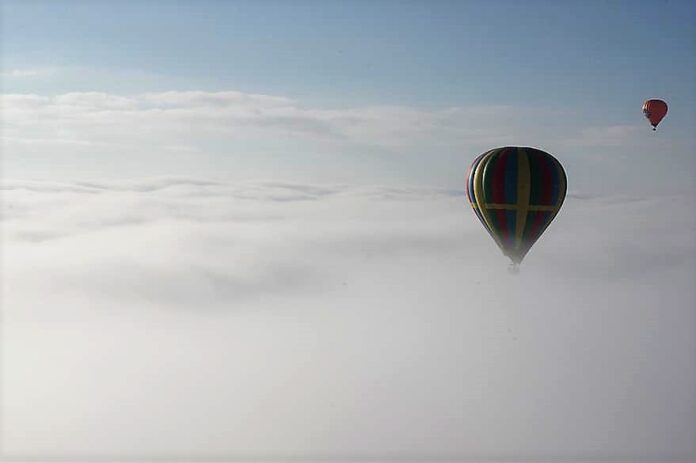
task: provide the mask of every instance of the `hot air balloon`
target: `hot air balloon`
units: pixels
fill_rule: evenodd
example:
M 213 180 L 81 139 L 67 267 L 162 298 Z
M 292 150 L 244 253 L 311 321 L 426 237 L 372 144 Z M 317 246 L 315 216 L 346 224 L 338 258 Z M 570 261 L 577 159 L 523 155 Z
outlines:
M 530 147 L 509 147 L 494 148 L 478 156 L 469 167 L 466 186 L 467 196 L 475 213 L 485 228 L 503 252 L 511 261 L 511 270 L 514 274 L 527 253 L 557 215 L 565 198 L 567 185 L 566 175 L 559 161 L 546 152 Z
M 645 116 L 650 122 L 653 127 L 653 131 L 655 131 L 657 126 L 664 117 L 668 111 L 668 107 L 666 103 L 662 100 L 658 99 L 649 99 L 644 102 L 642 110 Z

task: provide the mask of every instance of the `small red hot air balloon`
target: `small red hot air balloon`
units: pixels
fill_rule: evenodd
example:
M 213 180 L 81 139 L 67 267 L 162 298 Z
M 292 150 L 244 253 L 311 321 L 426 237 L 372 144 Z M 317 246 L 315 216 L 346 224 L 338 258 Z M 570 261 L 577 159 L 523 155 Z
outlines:
M 666 114 L 668 109 L 667 105 L 663 100 L 657 99 L 649 99 L 644 102 L 643 107 L 643 112 L 645 116 L 650 122 L 653 127 L 653 130 L 656 130 L 656 127 L 664 117 Z

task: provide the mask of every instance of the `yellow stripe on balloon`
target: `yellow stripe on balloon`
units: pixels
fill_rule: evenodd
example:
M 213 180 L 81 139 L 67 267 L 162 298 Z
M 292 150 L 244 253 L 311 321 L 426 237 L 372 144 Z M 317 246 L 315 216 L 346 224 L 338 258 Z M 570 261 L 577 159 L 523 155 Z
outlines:
M 565 174 L 561 165 L 559 162 L 554 162 L 559 180 L 559 191 L 558 198 L 556 204 L 556 213 L 560 208 L 565 198 L 567 187 L 567 180 Z
M 518 148 L 517 190 L 516 219 L 515 249 L 519 249 L 529 209 L 530 209 L 529 201 L 530 197 L 530 172 L 529 159 L 526 151 L 522 148 Z
M 479 163 L 474 173 L 474 197 L 480 212 L 492 237 L 501 249 L 505 251 L 492 225 L 492 220 L 489 212 L 486 206 L 484 195 L 483 179 L 483 175 L 486 166 L 495 152 L 497 150 L 491 150 L 489 153 L 485 154 Z

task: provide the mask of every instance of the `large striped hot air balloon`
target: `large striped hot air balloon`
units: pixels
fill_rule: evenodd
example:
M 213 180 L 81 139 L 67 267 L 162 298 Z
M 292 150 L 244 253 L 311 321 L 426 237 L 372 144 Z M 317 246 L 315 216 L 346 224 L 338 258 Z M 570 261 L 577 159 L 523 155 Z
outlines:
M 514 271 L 521 262 L 527 253 L 553 220 L 560 209 L 566 194 L 567 183 L 565 172 L 559 161 L 546 152 L 531 147 L 501 147 L 486 152 L 477 157 L 470 166 L 467 177 L 467 194 L 472 207 L 481 222 L 506 256 L 511 259 Z

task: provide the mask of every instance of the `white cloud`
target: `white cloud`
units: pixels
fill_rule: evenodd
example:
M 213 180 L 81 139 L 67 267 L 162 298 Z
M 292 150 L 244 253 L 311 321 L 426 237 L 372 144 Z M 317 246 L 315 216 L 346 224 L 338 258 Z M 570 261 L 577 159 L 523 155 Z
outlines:
M 235 91 L 207 92 L 200 91 L 167 91 L 169 92 L 152 93 L 148 93 L 141 96 L 142 100 L 153 104 L 159 106 L 163 105 L 173 107 L 228 107 L 232 106 L 241 107 L 247 107 L 253 109 L 259 107 L 288 107 L 296 105 L 298 103 L 290 98 L 258 94 L 252 94 Z
M 438 108 L 396 106 L 319 107 L 286 97 L 235 92 L 172 91 L 167 92 L 120 95 L 98 92 L 67 93 L 59 95 L 7 94 L 2 96 L 2 132 L 0 140 L 5 175 L 24 178 L 69 179 L 104 177 L 127 178 L 171 175 L 223 176 L 237 179 L 294 175 L 298 182 L 354 182 L 358 179 L 376 183 L 397 181 L 426 184 L 459 185 L 469 162 L 478 154 L 495 146 L 514 145 L 539 147 L 558 156 L 573 176 L 573 185 L 587 191 L 605 191 L 609 185 L 616 191 L 681 191 L 693 184 L 693 136 L 657 133 L 639 125 L 587 126 L 580 114 L 555 108 L 516 107 L 503 105 Z M 657 153 L 670 153 L 671 163 L 655 163 Z M 651 182 L 644 182 L 642 172 L 651 171 Z
M 67 132 L 79 140 L 123 146 L 148 146 L 151 151 L 176 142 L 200 145 L 210 141 L 230 143 L 235 140 L 252 139 L 260 143 L 266 138 L 301 138 L 307 143 L 328 142 L 358 146 L 377 146 L 397 150 L 421 146 L 458 146 L 476 144 L 511 143 L 522 138 L 535 126 L 528 121 L 543 114 L 552 115 L 553 111 L 541 108 L 519 108 L 504 106 L 490 106 L 463 108 L 425 109 L 394 106 L 380 106 L 349 108 L 314 108 L 284 97 L 233 92 L 173 91 L 126 96 L 94 92 L 65 94 L 52 97 L 33 95 L 3 95 L 6 150 L 11 152 L 18 141 L 37 139 L 63 139 Z
M 0 71 L 0 78 L 29 78 L 39 76 L 46 74 L 47 70 L 33 69 L 9 69 L 11 70 Z
M 385 186 L 319 185 L 272 181 L 231 183 L 201 178 L 167 177 L 135 181 L 72 182 L 4 181 L 2 190 L 3 446 L 8 456 L 179 456 L 204 457 L 271 455 L 397 456 L 526 457 L 533 460 L 550 455 L 581 459 L 621 458 L 654 460 L 695 456 L 696 407 L 695 324 L 696 227 L 691 196 L 633 198 L 569 196 L 560 215 L 526 259 L 517 278 L 507 274 L 505 261 L 469 209 L 461 191 Z

